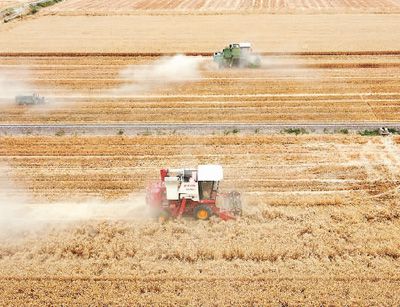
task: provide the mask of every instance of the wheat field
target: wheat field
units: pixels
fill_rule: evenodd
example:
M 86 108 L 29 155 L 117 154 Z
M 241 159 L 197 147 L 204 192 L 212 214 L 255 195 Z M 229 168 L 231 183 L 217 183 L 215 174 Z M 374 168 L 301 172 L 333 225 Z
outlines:
M 26 57 L 8 56 L 0 57 L 0 75 L 5 76 L 0 82 L 5 88 L 0 95 L 0 106 L 3 115 L 0 119 L 1 124 L 86 123 L 154 123 L 158 122 L 171 123 L 288 123 L 383 122 L 398 122 L 400 117 L 398 109 L 400 93 L 400 56 L 396 54 L 381 54 L 379 52 L 365 55 L 345 54 L 309 55 L 263 55 L 263 67 L 256 70 L 245 70 L 221 71 L 216 68 L 210 57 L 185 57 L 185 61 L 200 62 L 197 70 L 178 82 L 164 82 L 172 73 L 157 75 L 160 58 L 173 62 L 173 56 L 40 56 Z M 38 92 L 48 99 L 49 108 L 32 108 L 15 105 L 13 96 L 23 92 L 27 94 Z M 127 68 L 132 71 L 143 71 L 151 76 L 151 80 L 122 74 Z M 181 66 L 180 73 L 187 73 L 186 66 Z
M 83 306 L 87 305 L 154 306 L 400 306 L 400 136 L 363 136 L 347 129 L 304 133 L 299 135 L 234 129 L 230 131 L 193 130 L 177 131 L 150 130 L 138 134 L 116 129 L 117 125 L 136 124 L 260 124 L 309 125 L 342 123 L 355 126 L 363 124 L 398 126 L 400 97 L 400 2 L 396 0 L 333 0 L 329 1 L 259 0 L 131 0 L 66 0 L 0 25 L 0 125 L 113 124 L 107 135 L 64 131 L 62 127 L 25 129 L 17 136 L 2 126 L 0 138 L 0 306 Z M 239 190 L 243 201 L 243 215 L 235 220 L 223 221 L 215 216 L 206 221 L 198 221 L 189 216 L 161 223 L 152 217 L 145 203 L 145 190 L 148 184 L 158 179 L 161 167 L 190 167 L 210 163 L 224 166 L 223 191 Z M 218 70 L 211 56 L 230 42 L 252 42 L 253 50 L 262 57 L 262 68 Z M 47 104 L 40 106 L 16 105 L 15 96 L 36 93 L 45 96 Z M 0 1 L 0 9 L 16 5 L 18 1 Z
M 202 304 L 206 305 L 253 304 L 293 305 L 304 304 L 395 305 L 399 303 L 399 241 L 400 212 L 397 202 L 400 173 L 398 166 L 399 138 L 364 137 L 351 135 L 270 135 L 158 136 L 120 137 L 0 137 L 0 158 L 4 171 L 15 183 L 11 190 L 16 206 L 21 198 L 31 206 L 58 206 L 67 199 L 71 210 L 94 199 L 103 203 L 101 210 L 78 221 L 73 220 L 66 224 L 47 220 L 30 231 L 23 229 L 23 238 L 16 234 L 0 241 L 0 288 L 3 294 L 1 302 L 31 303 L 84 304 L 95 300 L 105 303 L 123 305 L 134 301 L 140 304 Z M 206 223 L 187 218 L 161 224 L 144 215 L 143 190 L 147 183 L 157 179 L 159 169 L 164 166 L 193 165 L 204 162 L 221 163 L 225 170 L 224 190 L 236 189 L 242 193 L 245 201 L 244 215 L 236 221 L 224 222 L 215 217 Z M 123 218 L 113 219 L 113 204 L 117 210 L 127 210 Z M 122 204 L 113 203 L 117 198 Z

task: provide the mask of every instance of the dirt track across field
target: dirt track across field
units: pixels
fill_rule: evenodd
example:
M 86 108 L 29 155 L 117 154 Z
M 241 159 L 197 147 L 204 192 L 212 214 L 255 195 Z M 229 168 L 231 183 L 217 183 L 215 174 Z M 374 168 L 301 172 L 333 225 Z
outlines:
M 0 125 L 0 135 L 25 135 L 29 134 L 38 135 L 53 135 L 57 133 L 69 134 L 73 135 L 77 134 L 94 135 L 114 135 L 120 133 L 126 135 L 148 134 L 155 133 L 180 134 L 201 135 L 215 133 L 242 133 L 283 133 L 290 129 L 303 129 L 304 133 L 339 133 L 344 130 L 347 133 L 354 133 L 361 132 L 365 130 L 376 130 L 382 127 L 394 129 L 400 131 L 400 123 L 392 122 L 384 123 L 386 122 L 370 122 L 368 123 L 362 122 L 357 124 L 351 123 L 327 123 L 304 124 L 276 123 L 272 124 L 252 123 L 239 123 L 211 124 L 213 123 L 201 124 L 158 123 L 148 124 L 78 124 L 72 125 L 56 124 L 40 125 L 42 124 L 22 125 Z

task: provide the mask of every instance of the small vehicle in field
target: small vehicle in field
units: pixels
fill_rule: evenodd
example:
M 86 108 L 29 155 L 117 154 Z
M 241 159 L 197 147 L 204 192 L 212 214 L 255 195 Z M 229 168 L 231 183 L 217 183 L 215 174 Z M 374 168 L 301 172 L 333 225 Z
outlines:
M 45 103 L 45 99 L 43 96 L 39 96 L 39 94 L 35 93 L 31 95 L 19 95 L 15 97 L 15 100 L 16 104 L 21 105 L 38 105 L 43 104 Z

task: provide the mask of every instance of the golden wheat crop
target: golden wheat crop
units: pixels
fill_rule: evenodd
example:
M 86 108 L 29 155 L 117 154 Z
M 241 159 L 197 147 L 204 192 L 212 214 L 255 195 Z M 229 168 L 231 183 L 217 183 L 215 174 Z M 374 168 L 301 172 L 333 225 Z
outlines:
M 87 202 L 94 198 L 101 200 L 100 213 L 81 221 L 53 224 L 45 219 L 41 223 L 50 223 L 48 227 L 25 232 L 23 237 L 10 237 L 0 240 L 0 275 L 1 305 L 11 301 L 17 304 L 35 303 L 84 304 L 94 300 L 114 304 L 176 304 L 203 305 L 258 304 L 306 304 L 397 305 L 400 299 L 396 291 L 399 285 L 400 236 L 398 232 L 400 213 L 397 203 L 400 170 L 398 166 L 399 138 L 366 137 L 351 135 L 220 135 L 200 136 L 168 135 L 150 136 L 82 136 L 68 137 L 44 136 L 0 137 L 0 161 L 9 168 L 4 169 L 14 183 L 12 197 L 29 197 L 30 206 L 44 202 L 56 208 L 63 201 Z M 195 165 L 199 163 L 221 163 L 226 171 L 222 190 L 236 189 L 243 193 L 244 215 L 236 221 L 224 222 L 215 217 L 204 223 L 187 218 L 162 224 L 142 215 L 142 192 L 147 183 L 157 179 L 159 168 Z M 115 210 L 127 210 L 122 219 L 114 218 Z M 113 202 L 117 199 L 124 200 L 124 207 Z M 79 208 L 71 204 L 71 211 Z
M 398 121 L 399 82 L 397 76 L 399 69 L 399 55 L 377 55 L 373 54 L 365 56 L 328 54 L 324 55 L 283 56 L 265 57 L 263 69 L 238 71 L 217 71 L 209 59 L 204 61 L 200 68 L 200 75 L 193 80 L 185 82 L 162 84 L 155 80 L 155 86 L 146 83 L 152 90 L 123 93 L 115 93 L 115 89 L 132 84 L 133 80 L 128 80 L 120 75 L 120 71 L 127 67 L 134 69 L 151 69 L 158 57 L 100 57 L 96 56 L 80 57 L 32 57 L 20 62 L 17 57 L 1 57 L 0 62 L 7 71 L 7 83 L 11 87 L 21 83 L 33 88 L 49 98 L 49 109 L 31 109 L 13 105 L 13 98 L 1 99 L 6 105 L 1 107 L 3 114 L 0 121 L 4 123 L 84 123 L 95 122 L 100 123 L 123 122 L 177 122 L 181 123 L 200 122 L 291 122 L 331 122 L 350 121 L 354 122 L 367 121 Z M 8 67 L 14 67 L 11 71 Z M 21 70 L 27 73 L 21 74 Z

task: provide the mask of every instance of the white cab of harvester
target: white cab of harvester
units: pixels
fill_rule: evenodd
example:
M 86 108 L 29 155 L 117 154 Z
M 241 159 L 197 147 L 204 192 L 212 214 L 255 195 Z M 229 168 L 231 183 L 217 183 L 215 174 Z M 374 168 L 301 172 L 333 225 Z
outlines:
M 198 168 L 198 181 L 221 181 L 223 178 L 223 170 L 221 165 L 199 165 Z
M 199 188 L 199 182 L 220 182 L 223 178 L 223 171 L 222 166 L 218 165 L 199 165 L 197 169 L 190 168 L 188 169 L 172 169 L 168 170 L 168 174 L 164 179 L 166 188 L 167 200 L 179 200 L 183 198 L 190 199 L 194 201 L 199 201 L 200 197 Z
M 239 43 L 240 48 L 242 52 L 246 54 L 246 53 L 250 53 L 252 52 L 252 48 L 251 43 L 245 42 L 241 42 L 243 43 Z
M 240 48 L 250 48 L 251 50 L 251 43 L 247 42 L 242 42 L 240 43 L 239 44 Z

